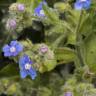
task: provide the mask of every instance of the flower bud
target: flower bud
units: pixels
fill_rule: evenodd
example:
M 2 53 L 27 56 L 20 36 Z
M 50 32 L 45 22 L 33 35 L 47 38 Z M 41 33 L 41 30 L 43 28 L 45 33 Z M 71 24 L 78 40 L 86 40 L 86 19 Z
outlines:
M 18 4 L 17 7 L 18 11 L 22 12 L 26 9 L 25 8 L 24 4 Z
M 48 51 L 48 47 L 46 45 L 42 45 L 40 48 L 40 52 L 42 53 L 46 53 Z
M 73 92 L 67 92 L 63 95 L 66 96 L 73 96 L 72 93 Z
M 11 19 L 7 21 L 6 26 L 7 29 L 15 29 L 16 27 L 16 20 L 12 19 Z

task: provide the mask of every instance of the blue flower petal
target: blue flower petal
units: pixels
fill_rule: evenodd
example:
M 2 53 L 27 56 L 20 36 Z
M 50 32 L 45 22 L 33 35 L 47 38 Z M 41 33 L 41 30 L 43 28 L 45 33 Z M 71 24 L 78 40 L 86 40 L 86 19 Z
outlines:
M 31 67 L 29 74 L 33 80 L 36 78 L 37 74 L 36 70 L 32 68 Z
M 44 17 L 45 15 L 43 11 L 43 4 L 47 5 L 48 4 L 44 1 L 40 3 L 36 9 L 35 7 L 34 14 L 35 15 L 39 17 Z
M 5 45 L 2 50 L 3 50 L 4 54 L 4 56 L 9 56 L 7 57 L 13 56 L 17 56 L 22 50 L 23 52 L 23 46 L 19 43 L 16 41 L 10 41 L 12 42 L 8 45 Z M 12 47 L 12 51 L 11 49 Z
M 77 10 L 81 10 L 83 7 L 83 5 L 81 3 L 77 2 L 74 4 L 75 9 Z
M 19 52 L 23 51 L 23 44 L 22 46 L 19 42 L 16 46 L 17 51 Z
M 5 57 L 10 56 L 11 56 L 10 51 L 10 47 L 7 45 L 5 45 L 2 50 L 3 50 L 4 54 Z
M 28 74 L 27 75 L 26 71 L 20 70 L 20 74 L 21 78 L 25 78 Z
M 25 63 L 26 63 L 26 59 L 25 54 L 24 56 L 20 58 L 19 63 L 20 68 L 24 67 Z
M 27 55 L 24 55 L 24 56 L 20 58 L 19 63 L 20 68 L 23 69 L 21 68 L 26 69 L 24 67 L 26 63 L 32 64 L 33 63 Z
M 32 79 L 35 79 L 36 75 L 37 77 L 36 70 L 31 67 L 28 69 L 25 68 L 25 65 L 28 64 L 32 64 L 33 63 L 30 59 L 28 55 L 25 55 L 20 58 L 19 63 L 20 69 L 22 74 L 21 75 L 24 73 L 27 74 L 25 76 L 29 75 L 29 77 L 30 75 Z M 22 71 L 23 71 L 23 72 L 22 73 Z
M 10 52 L 6 52 L 5 51 L 4 56 L 7 57 L 11 56 Z
M 28 63 L 30 60 L 29 56 L 28 55 L 24 55 L 23 57 L 24 63 Z
M 16 46 L 18 43 L 16 40 L 15 41 L 11 41 L 10 46 Z
M 90 0 L 88 1 L 85 2 L 87 3 L 83 3 L 83 8 L 88 9 L 90 8 L 90 4 L 91 4 Z
M 75 4 L 74 5 L 75 9 L 78 10 L 85 9 L 89 9 L 91 4 L 91 0 L 81 1 L 82 0 L 77 0 Z
M 36 16 L 41 16 L 40 11 L 41 9 L 42 11 L 42 6 L 40 4 L 37 8 L 36 7 L 34 11 Z
M 8 52 L 10 49 L 11 48 L 7 45 L 6 44 L 3 48 L 3 52 Z
M 18 54 L 17 50 L 16 52 L 11 53 L 11 56 L 17 56 Z

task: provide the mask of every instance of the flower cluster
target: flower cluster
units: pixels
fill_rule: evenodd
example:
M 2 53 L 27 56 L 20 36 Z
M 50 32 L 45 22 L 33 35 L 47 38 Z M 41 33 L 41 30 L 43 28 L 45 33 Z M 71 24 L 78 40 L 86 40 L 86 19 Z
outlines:
M 19 61 L 20 71 L 21 78 L 24 78 L 28 75 L 30 75 L 32 79 L 35 79 L 36 75 L 37 77 L 36 71 L 33 67 L 32 69 L 32 65 L 33 63 L 29 57 L 30 56 L 25 55 L 21 57 Z M 16 41 L 10 41 L 12 42 L 8 45 L 7 43 L 3 48 L 4 56 L 7 57 L 11 57 L 19 55 L 19 53 L 23 51 L 23 45 Z
M 89 9 L 91 2 L 91 0 L 77 0 L 75 4 L 74 5 L 75 9 L 79 10 L 84 9 Z
M 17 14 L 17 13 L 21 14 L 25 11 L 25 7 L 24 4 L 18 3 L 14 3 L 9 7 L 9 11 L 10 15 L 13 15 L 9 17 L 12 17 L 8 19 L 6 23 L 6 29 L 8 30 L 12 30 L 12 31 L 16 29 L 17 27 L 17 21 L 18 23 L 17 18 L 19 18 L 15 16 L 17 15 L 14 16 L 13 14 Z
M 2 48 L 5 57 L 13 57 L 17 56 L 20 57 L 19 62 L 20 72 L 21 78 L 24 78 L 28 75 L 30 75 L 32 79 L 36 79 L 35 78 L 37 75 L 35 68 L 31 67 L 33 66 L 33 62 L 31 60 L 27 54 L 26 56 L 26 54 L 22 56 L 20 55 L 19 55 L 23 50 L 24 49 L 22 43 L 21 45 L 18 41 L 14 40 L 16 41 L 11 41 L 10 44 L 6 44 L 3 48 L 3 50 Z M 17 13 L 15 14 L 19 15 L 17 14 L 23 14 L 24 11 L 25 13 L 25 8 L 24 4 L 18 3 L 13 3 L 9 8 L 10 15 L 13 14 Z M 6 29 L 12 31 L 16 29 L 17 27 L 17 22 L 18 22 L 16 18 L 17 17 L 12 15 L 13 17 L 7 20 L 6 25 Z M 42 6 L 44 2 L 41 2 L 39 6 L 35 9 L 36 14 L 39 16 L 40 13 L 40 16 L 44 16 L 43 10 L 41 10 L 42 8 Z M 44 50 L 43 52 L 45 52 Z
M 17 56 L 20 57 L 19 61 L 19 65 L 21 78 L 25 78 L 28 74 L 32 79 L 35 79 L 37 75 L 35 68 L 32 67 L 33 63 L 28 55 L 26 55 L 26 54 L 22 56 L 18 56 L 20 52 L 24 51 L 23 50 L 23 48 L 22 44 L 18 43 L 20 42 L 14 41 L 10 41 L 12 42 L 8 45 L 7 43 L 3 48 L 4 56 L 7 57 L 11 57 L 15 56 L 13 57 Z M 13 3 L 9 8 L 9 12 L 12 13 L 14 13 L 23 14 L 21 13 L 25 11 L 25 7 L 24 4 L 17 3 Z M 9 30 L 15 30 L 17 26 L 17 22 L 16 21 L 17 19 L 13 17 L 12 19 L 8 19 L 6 23 L 6 29 Z M 41 2 L 37 8 L 36 7 L 34 11 L 36 16 L 40 17 L 44 17 L 45 15 L 43 9 L 43 4 L 46 4 L 45 0 L 44 2 Z M 48 46 L 42 45 L 39 50 L 39 52 L 42 52 L 40 53 L 45 54 L 48 50 Z

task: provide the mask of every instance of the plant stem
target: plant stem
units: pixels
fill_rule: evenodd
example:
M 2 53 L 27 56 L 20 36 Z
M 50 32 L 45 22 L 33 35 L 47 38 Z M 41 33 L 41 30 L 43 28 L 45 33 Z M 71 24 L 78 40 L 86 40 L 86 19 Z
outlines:
M 83 67 L 85 64 L 83 57 L 82 50 L 82 42 L 81 44 L 82 40 L 81 33 L 79 32 L 79 28 L 81 23 L 83 12 L 83 10 L 81 10 L 79 19 L 76 29 L 76 49 L 77 57 L 79 61 L 81 67 Z

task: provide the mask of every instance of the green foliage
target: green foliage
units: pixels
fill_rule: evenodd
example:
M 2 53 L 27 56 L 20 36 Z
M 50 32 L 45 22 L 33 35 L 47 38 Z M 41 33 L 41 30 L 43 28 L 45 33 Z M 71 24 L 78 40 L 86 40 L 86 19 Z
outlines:
M 85 54 L 86 58 L 85 56 L 86 64 L 88 64 L 88 65 L 90 69 L 90 71 L 91 71 L 96 73 L 96 57 L 95 59 L 96 55 L 96 47 L 95 40 L 96 42 L 96 37 L 95 33 L 93 34 L 88 38 L 87 42 L 84 43 L 85 45 L 84 44 L 85 48 Z
M 73 79 L 70 79 L 66 82 L 64 86 L 62 86 L 62 89 L 63 95 L 59 95 L 62 96 L 65 94 L 63 93 L 67 91 L 71 92 L 73 92 L 71 93 L 75 96 L 95 96 L 96 94 L 96 90 L 92 84 L 88 83 L 79 83 L 81 82 L 77 83 L 78 82 L 74 79 L 76 78 L 71 78 Z
M 69 10 L 70 9 L 72 8 L 70 6 L 68 2 L 67 4 L 62 2 L 58 2 L 54 4 L 54 8 L 55 8 L 61 13 L 62 13 Z
M 37 79 L 33 81 L 28 78 L 20 80 L 19 78 L 6 78 L 0 79 L 0 93 L 4 92 L 8 94 L 8 96 L 12 95 L 21 96 L 27 96 L 25 95 L 29 96 L 33 95 L 36 96 L 34 95 L 39 96 L 56 96 L 60 95 L 60 88 L 64 82 L 63 78 L 60 77 L 57 73 L 53 72 L 49 73 L 51 72 L 47 73 L 46 73 L 42 75 L 38 75 L 38 78 Z
M 64 63 L 66 63 L 74 61 L 74 59 L 76 55 L 74 51 L 73 50 L 66 47 L 62 48 L 55 49 L 55 53 L 56 59 L 63 62 Z
M 23 3 L 25 6 L 25 10 L 21 13 L 17 11 L 17 9 L 14 11 L 10 10 L 10 6 L 9 9 L 9 13 L 7 17 L 2 20 L 1 25 L 4 23 L 5 26 L 8 19 L 12 19 L 14 18 L 17 22 L 17 27 L 15 31 L 6 29 L 3 25 L 2 29 L 5 28 L 2 32 L 2 37 L 0 48 L 0 60 L 2 61 L 6 60 L 8 64 L 3 65 L 4 61 L 0 63 L 0 64 L 4 66 L 0 69 L 0 94 L 5 93 L 9 95 L 7 96 L 14 96 L 12 95 L 19 96 L 64 96 L 64 94 L 68 91 L 72 92 L 74 96 L 95 96 L 96 94 L 96 89 L 92 84 L 93 76 L 95 76 L 96 74 L 96 43 L 95 45 L 96 39 L 96 13 L 95 11 L 96 1 L 92 0 L 92 5 L 89 10 L 85 10 L 77 11 L 72 8 L 73 0 L 67 0 L 64 2 L 56 2 L 57 0 L 52 1 L 52 8 L 48 5 L 43 5 L 43 9 L 45 14 L 44 18 L 36 16 L 34 16 L 34 9 L 39 5 L 42 0 L 17 0 L 17 3 Z M 22 81 L 19 76 L 19 65 L 18 65 L 20 57 L 21 57 L 25 54 L 27 54 L 34 63 L 32 66 L 36 70 L 38 74 L 37 78 L 33 81 L 28 78 L 28 77 Z M 15 57 L 5 58 L 2 53 L 2 49 L 3 45 L 7 43 L 14 39 L 15 39 L 23 45 L 24 49 L 19 55 Z M 38 35 L 39 31 L 44 35 L 44 40 L 40 41 L 41 42 L 34 43 L 33 37 L 35 36 L 34 34 Z M 47 52 L 43 53 L 39 50 L 43 46 L 48 48 Z M 6 2 L 1 0 L 0 3 Z M 38 40 L 38 37 L 34 38 Z M 6 35 L 6 40 L 4 40 Z M 72 66 L 75 67 L 71 69 Z M 27 30 L 27 32 L 24 31 Z M 26 29 L 29 28 L 28 30 Z
M 19 70 L 17 64 L 13 63 L 9 64 L 6 66 L 1 70 L 0 71 L 0 77 L 10 77 L 13 76 L 11 77 L 18 76 L 19 72 L 18 73 Z M 18 71 L 17 72 L 17 70 L 18 70 Z

